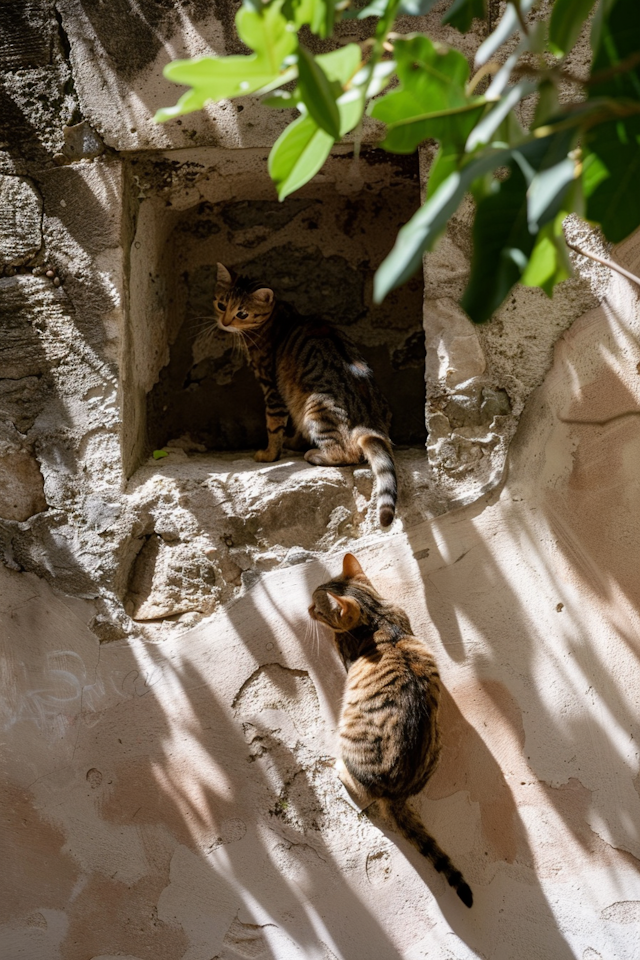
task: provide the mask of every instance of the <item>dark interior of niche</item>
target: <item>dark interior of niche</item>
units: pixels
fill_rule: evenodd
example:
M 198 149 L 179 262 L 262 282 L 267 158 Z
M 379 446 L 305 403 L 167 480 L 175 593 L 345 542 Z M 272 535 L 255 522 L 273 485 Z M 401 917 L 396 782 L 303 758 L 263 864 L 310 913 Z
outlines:
M 364 156 L 365 169 L 381 162 L 391 165 L 391 176 L 366 182 L 358 193 L 343 195 L 333 181 L 316 187 L 306 197 L 292 197 L 285 201 L 253 200 L 201 204 L 186 211 L 170 237 L 171 253 L 167 260 L 177 272 L 178 302 L 183 304 L 184 316 L 177 338 L 170 348 L 170 359 L 148 397 L 149 444 L 155 448 L 186 434 L 212 450 L 251 450 L 264 446 L 266 439 L 263 394 L 230 335 L 214 327 L 212 312 L 217 260 L 273 288 L 277 296 L 292 303 L 303 315 L 318 315 L 333 322 L 355 342 L 374 371 L 376 381 L 392 408 L 391 438 L 398 445 L 424 445 L 425 439 L 425 347 L 422 320 L 423 281 L 418 274 L 378 306 L 372 303 L 373 274 L 394 243 L 398 229 L 413 215 L 420 202 L 417 159 L 372 151 Z

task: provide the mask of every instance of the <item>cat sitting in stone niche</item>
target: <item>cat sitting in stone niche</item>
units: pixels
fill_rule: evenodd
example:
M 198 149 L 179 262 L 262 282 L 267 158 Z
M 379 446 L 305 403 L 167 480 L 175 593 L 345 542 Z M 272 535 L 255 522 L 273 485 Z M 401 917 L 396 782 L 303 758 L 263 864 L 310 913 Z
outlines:
M 237 275 L 219 263 L 214 307 L 219 328 L 241 337 L 250 364 L 263 391 L 266 405 L 267 448 L 254 454 L 257 461 L 272 462 L 281 456 L 287 422 L 290 416 L 296 431 L 295 444 L 305 441 L 313 446 L 304 455 L 309 463 L 320 465 L 349 465 L 368 460 L 375 478 L 379 522 L 382 527 L 388 527 L 394 519 L 397 496 L 396 471 L 388 432 L 390 417 L 387 403 L 375 383 L 370 369 L 351 342 L 325 321 L 300 315 L 292 305 L 276 299 L 272 288 Z

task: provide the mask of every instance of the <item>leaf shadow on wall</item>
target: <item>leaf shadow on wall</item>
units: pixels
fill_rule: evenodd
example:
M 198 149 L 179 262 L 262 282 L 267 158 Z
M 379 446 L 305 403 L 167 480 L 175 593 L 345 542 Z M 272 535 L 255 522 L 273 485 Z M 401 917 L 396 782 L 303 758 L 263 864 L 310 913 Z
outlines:
M 532 876 L 540 925 L 536 940 L 545 932 L 550 956 L 571 955 L 545 898 L 539 879 L 552 879 L 560 865 L 565 873 L 578 854 L 570 849 L 574 840 L 586 860 L 614 875 L 623 868 L 639 869 L 631 851 L 638 851 L 638 793 L 633 787 L 630 767 L 618 745 L 638 723 L 619 691 L 612 666 L 603 655 L 610 642 L 604 638 L 600 616 L 594 616 L 593 555 L 588 559 L 578 533 L 587 520 L 574 496 L 563 503 L 573 520 L 561 524 L 552 502 L 546 506 L 533 498 L 534 509 L 523 503 L 523 485 L 507 485 L 498 504 L 495 524 L 484 529 L 479 515 L 492 509 L 485 499 L 409 536 L 420 567 L 428 613 L 448 657 L 467 664 L 474 681 L 454 690 L 459 702 L 476 717 L 484 716 L 492 728 L 487 739 L 494 744 L 505 741 L 500 754 L 509 757 L 518 807 L 504 778 L 498 795 L 488 788 L 472 754 L 464 753 L 471 764 L 466 789 L 480 803 L 482 831 L 488 843 L 504 844 L 510 835 L 516 843 L 506 859 L 527 884 L 527 898 L 532 898 Z M 559 546 L 565 561 L 583 581 L 581 602 L 561 575 L 554 550 Z M 627 650 L 629 676 L 638 674 L 638 649 L 626 630 L 618 633 Z M 534 851 L 529 841 L 519 806 L 540 822 Z M 611 566 L 603 572 L 601 583 L 621 582 Z M 501 807 L 503 789 L 511 796 L 511 814 Z M 603 724 L 599 702 L 612 723 Z M 566 770 L 565 782 L 558 784 L 558 769 Z M 427 790 L 428 796 L 437 786 L 438 772 Z M 606 841 L 595 823 L 604 825 Z M 559 817 L 567 832 L 563 833 L 555 817 Z M 446 737 L 456 737 L 455 724 Z
M 517 927 L 508 931 L 509 948 L 515 950 L 520 936 L 521 955 L 526 957 L 531 938 L 531 922 L 539 926 L 536 938 L 549 960 L 570 960 L 573 955 L 561 933 L 540 887 L 531 880 L 533 860 L 525 828 L 518 814 L 514 798 L 499 764 L 478 733 L 466 719 L 445 686 L 442 703 L 442 723 L 444 746 L 441 764 L 423 792 L 411 802 L 420 811 L 424 824 L 430 829 L 430 815 L 437 805 L 439 827 L 444 829 L 444 837 L 435 827 L 433 833 L 464 874 L 473 889 L 474 905 L 471 911 L 464 907 L 446 882 L 412 846 L 373 815 L 372 821 L 377 829 L 412 865 L 431 893 L 425 892 L 425 916 L 417 921 L 428 932 L 440 910 L 453 931 L 472 949 L 482 955 L 496 943 L 509 920 L 483 908 L 486 887 L 494 881 L 500 867 L 516 875 L 529 868 L 526 879 L 526 906 L 516 906 L 516 912 L 532 918 L 530 922 L 520 916 Z M 307 657 L 316 686 L 330 706 L 332 718 L 337 721 L 344 678 L 329 635 L 320 635 L 318 654 L 310 656 L 310 644 L 298 640 L 302 655 Z M 468 794 L 470 805 L 478 804 L 481 830 L 471 853 L 465 856 L 456 852 L 456 836 L 459 830 L 466 835 L 465 825 L 456 820 L 460 809 L 444 810 L 442 801 L 460 792 Z M 274 623 L 289 617 L 289 626 L 297 637 L 301 637 L 300 618 L 296 618 L 295 606 L 269 590 L 274 612 Z M 323 564 L 304 564 L 303 575 L 308 585 L 309 601 L 314 588 L 330 577 Z M 354 845 L 366 850 L 354 820 L 345 830 L 352 832 Z M 512 905 L 508 882 L 505 888 L 505 915 Z M 319 796 L 316 801 L 328 817 L 331 806 Z M 336 795 L 329 803 L 341 802 Z M 328 568 L 336 566 L 334 561 L 328 561 Z
M 286 949 L 293 956 L 356 957 L 352 930 L 358 930 L 357 941 L 366 954 L 392 960 L 399 956 L 383 929 L 343 879 L 321 830 L 331 814 L 317 798 L 314 780 L 334 779 L 329 757 L 302 758 L 293 722 L 285 733 L 273 728 L 273 717 L 286 723 L 287 710 L 268 709 L 272 722 L 261 724 L 254 711 L 236 718 L 212 691 L 211 678 L 190 662 L 177 669 L 154 648 L 154 661 L 163 676 L 145 699 L 146 712 L 138 728 L 138 737 L 156 728 L 165 711 L 161 698 L 168 688 L 181 716 L 187 717 L 178 738 L 188 741 L 181 758 L 175 756 L 175 724 L 165 723 L 166 737 L 154 736 L 148 761 L 117 773 L 118 786 L 102 816 L 111 817 L 116 809 L 127 823 L 135 803 L 135 823 L 156 829 L 161 823 L 181 845 L 173 851 L 169 883 L 157 900 L 160 918 L 183 926 L 193 946 L 196 927 L 203 932 L 201 947 L 224 958 L 237 940 L 254 941 L 255 954 L 279 960 Z M 259 667 L 254 672 L 265 704 L 292 699 L 291 674 L 303 674 L 280 666 L 279 671 Z M 249 681 L 238 679 L 239 695 Z

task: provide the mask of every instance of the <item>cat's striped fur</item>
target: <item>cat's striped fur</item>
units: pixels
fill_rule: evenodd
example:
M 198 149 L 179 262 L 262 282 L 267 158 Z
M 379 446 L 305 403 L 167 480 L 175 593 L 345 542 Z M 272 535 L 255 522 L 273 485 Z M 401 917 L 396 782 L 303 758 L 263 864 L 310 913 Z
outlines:
M 472 891 L 459 871 L 409 806 L 406 800 L 421 791 L 437 766 L 441 747 L 438 719 L 440 695 L 440 679 L 435 661 L 423 642 L 412 636 L 410 623 L 403 610 L 382 599 L 366 577 L 355 557 L 348 553 L 344 559 L 342 576 L 314 590 L 310 616 L 333 629 L 335 646 L 348 672 L 339 725 L 338 773 L 345 786 L 364 809 L 376 799 L 391 813 L 400 831 L 442 873 L 467 907 L 473 904 Z
M 348 339 L 339 334 L 330 323 L 310 317 L 302 317 L 290 304 L 276 299 L 271 289 L 231 273 L 218 263 L 218 279 L 214 304 L 219 327 L 241 336 L 251 365 L 265 395 L 268 447 L 254 454 L 256 460 L 270 462 L 280 458 L 287 421 L 290 415 L 296 430 L 297 442 L 306 441 L 313 446 L 304 456 L 312 464 L 349 465 L 367 459 L 375 476 L 379 522 L 384 528 L 392 523 L 395 513 L 397 494 L 396 472 L 388 432 L 390 417 L 386 402 L 374 383 L 371 370 Z

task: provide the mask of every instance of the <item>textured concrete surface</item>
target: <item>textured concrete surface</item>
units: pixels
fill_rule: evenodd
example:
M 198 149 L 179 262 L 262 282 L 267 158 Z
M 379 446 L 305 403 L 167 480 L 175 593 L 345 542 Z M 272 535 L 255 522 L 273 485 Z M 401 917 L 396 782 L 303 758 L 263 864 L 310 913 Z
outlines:
M 580 318 L 557 344 L 551 372 L 530 399 L 511 450 L 509 474 L 500 493 L 390 535 L 363 537 L 357 555 L 383 593 L 405 605 L 415 629 L 437 655 L 445 685 L 443 762 L 417 803 L 422 816 L 464 871 L 474 889 L 474 908 L 468 912 L 424 861 L 389 831 L 359 815 L 338 787 L 331 759 L 343 674 L 325 634 L 313 631 L 305 613 L 311 589 L 339 566 L 341 550 L 267 571 L 235 601 L 178 639 L 99 643 L 91 630 L 92 604 L 57 595 L 34 575 L 2 572 L 5 771 L 8 870 L 2 874 L 2 956 L 45 960 L 124 956 L 138 960 L 235 958 L 485 958 L 493 960 L 634 960 L 638 954 L 638 867 L 640 855 L 638 583 L 640 495 L 637 420 L 640 395 L 640 318 L 636 293 L 616 279 L 604 304 Z M 640 241 L 623 253 L 629 265 L 640 262 Z

